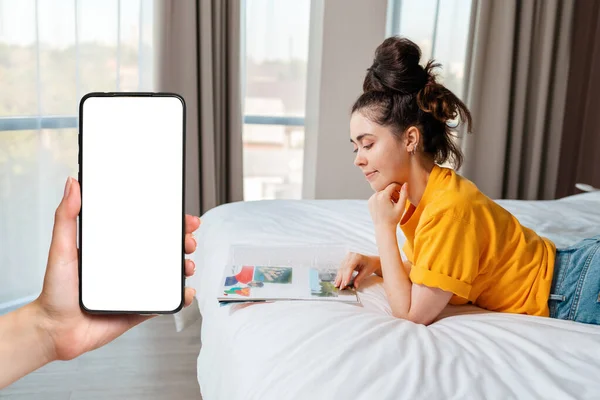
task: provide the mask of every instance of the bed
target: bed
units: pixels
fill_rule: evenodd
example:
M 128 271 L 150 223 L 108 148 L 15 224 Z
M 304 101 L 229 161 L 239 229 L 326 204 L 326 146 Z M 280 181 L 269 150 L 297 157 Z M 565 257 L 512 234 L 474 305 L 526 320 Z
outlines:
M 184 328 L 190 318 L 189 313 L 200 311 L 202 316 L 201 349 L 198 359 L 197 376 L 204 400 L 229 399 L 507 399 L 600 399 L 600 327 L 548 318 L 487 312 L 474 306 L 448 306 L 438 320 L 428 327 L 393 318 L 379 277 L 374 276 L 358 291 L 362 306 L 320 302 L 287 302 L 220 307 L 216 300 L 223 269 L 230 255 L 231 246 L 257 244 L 308 245 L 334 241 L 346 244 L 350 250 L 367 254 L 376 254 L 373 229 L 365 200 L 274 200 L 233 203 L 214 208 L 203 216 L 203 223 L 197 234 L 199 248 L 193 256 L 198 272 L 187 284 L 197 289 L 197 309 L 177 317 Z M 523 224 L 552 239 L 560 247 L 600 233 L 600 192 L 590 192 L 550 201 L 503 200 L 498 202 L 518 217 Z

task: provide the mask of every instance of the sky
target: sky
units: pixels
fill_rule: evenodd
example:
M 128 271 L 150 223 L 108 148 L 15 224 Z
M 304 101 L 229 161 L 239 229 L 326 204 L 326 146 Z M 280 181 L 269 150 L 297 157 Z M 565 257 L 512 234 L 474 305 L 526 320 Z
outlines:
M 142 35 L 146 41 L 151 39 L 152 9 L 153 0 L 85 0 L 37 0 L 40 42 L 64 48 L 75 43 L 75 4 L 77 4 L 79 42 L 96 41 L 108 44 L 117 43 L 118 8 L 120 3 L 122 41 L 134 44 L 139 40 L 140 9 L 142 13 Z M 294 58 L 306 60 L 308 53 L 308 44 L 310 9 L 310 0 L 245 0 L 246 48 L 247 54 L 259 62 L 266 59 L 288 60 Z M 464 61 L 464 55 L 471 0 L 440 0 L 438 28 L 435 56 L 449 63 Z M 24 45 L 35 42 L 35 0 L 0 0 L 0 41 Z M 438 0 L 401 0 L 400 19 L 400 33 L 420 43 L 431 43 L 434 26 L 434 16 Z

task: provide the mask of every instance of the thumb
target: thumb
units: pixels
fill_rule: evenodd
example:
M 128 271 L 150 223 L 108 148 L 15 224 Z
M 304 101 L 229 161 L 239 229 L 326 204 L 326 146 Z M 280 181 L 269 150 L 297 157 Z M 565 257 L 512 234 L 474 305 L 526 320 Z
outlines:
M 74 179 L 69 177 L 65 185 L 64 196 L 55 213 L 54 224 L 49 254 L 49 265 L 68 263 L 77 260 L 77 219 L 81 206 L 81 196 L 79 183 Z
M 403 183 L 400 189 L 399 202 L 400 203 L 401 202 L 403 206 L 407 199 L 408 193 L 408 183 Z
M 354 279 L 354 286 L 357 290 L 359 286 L 359 284 L 367 275 L 367 270 L 368 269 L 364 268 L 360 270 Z M 369 275 L 371 274 L 370 272 Z
M 395 207 L 397 207 L 400 209 L 405 209 L 406 205 L 406 202 L 408 198 L 408 192 L 407 188 L 408 184 L 404 183 L 400 188 L 398 201 L 396 202 Z

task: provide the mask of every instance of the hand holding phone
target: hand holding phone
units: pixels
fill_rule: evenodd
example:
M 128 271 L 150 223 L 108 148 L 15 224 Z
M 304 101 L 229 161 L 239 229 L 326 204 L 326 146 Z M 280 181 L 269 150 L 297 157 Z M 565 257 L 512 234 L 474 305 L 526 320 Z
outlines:
M 123 313 L 152 314 L 173 313 L 182 309 L 184 296 L 184 249 L 185 104 L 179 95 L 163 93 L 90 93 L 80 101 L 79 162 L 79 181 L 81 185 L 81 209 L 79 223 L 79 262 L 80 304 L 83 310 L 92 313 Z
M 97 348 L 111 341 L 129 329 L 152 317 L 152 315 L 92 315 L 81 310 L 78 298 L 78 286 L 77 217 L 81 207 L 80 187 L 76 179 L 70 178 L 65 187 L 65 195 L 57 209 L 42 292 L 37 300 L 27 305 L 33 312 L 27 313 L 37 318 L 30 325 L 44 328 L 39 332 L 43 335 L 34 346 L 44 346 L 44 354 L 50 358 L 46 362 L 56 360 L 68 360 L 86 352 Z M 186 237 L 185 248 L 187 255 L 196 251 L 196 244 L 191 235 L 201 225 L 198 217 L 186 215 L 185 222 Z M 195 294 L 194 288 L 185 288 L 185 306 L 190 305 Z M 185 264 L 185 276 L 192 276 L 195 269 L 193 261 L 188 259 Z

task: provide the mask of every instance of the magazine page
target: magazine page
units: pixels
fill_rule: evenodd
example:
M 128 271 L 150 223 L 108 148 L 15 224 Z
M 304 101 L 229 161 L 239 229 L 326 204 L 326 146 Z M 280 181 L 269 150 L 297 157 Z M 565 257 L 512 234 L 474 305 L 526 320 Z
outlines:
M 218 298 L 221 302 L 270 300 L 320 300 L 358 302 L 358 298 L 353 288 L 341 291 L 333 285 L 337 273 L 337 269 L 318 269 L 313 267 L 289 266 L 272 266 L 245 265 L 241 266 L 232 266 L 225 269 L 222 290 Z

